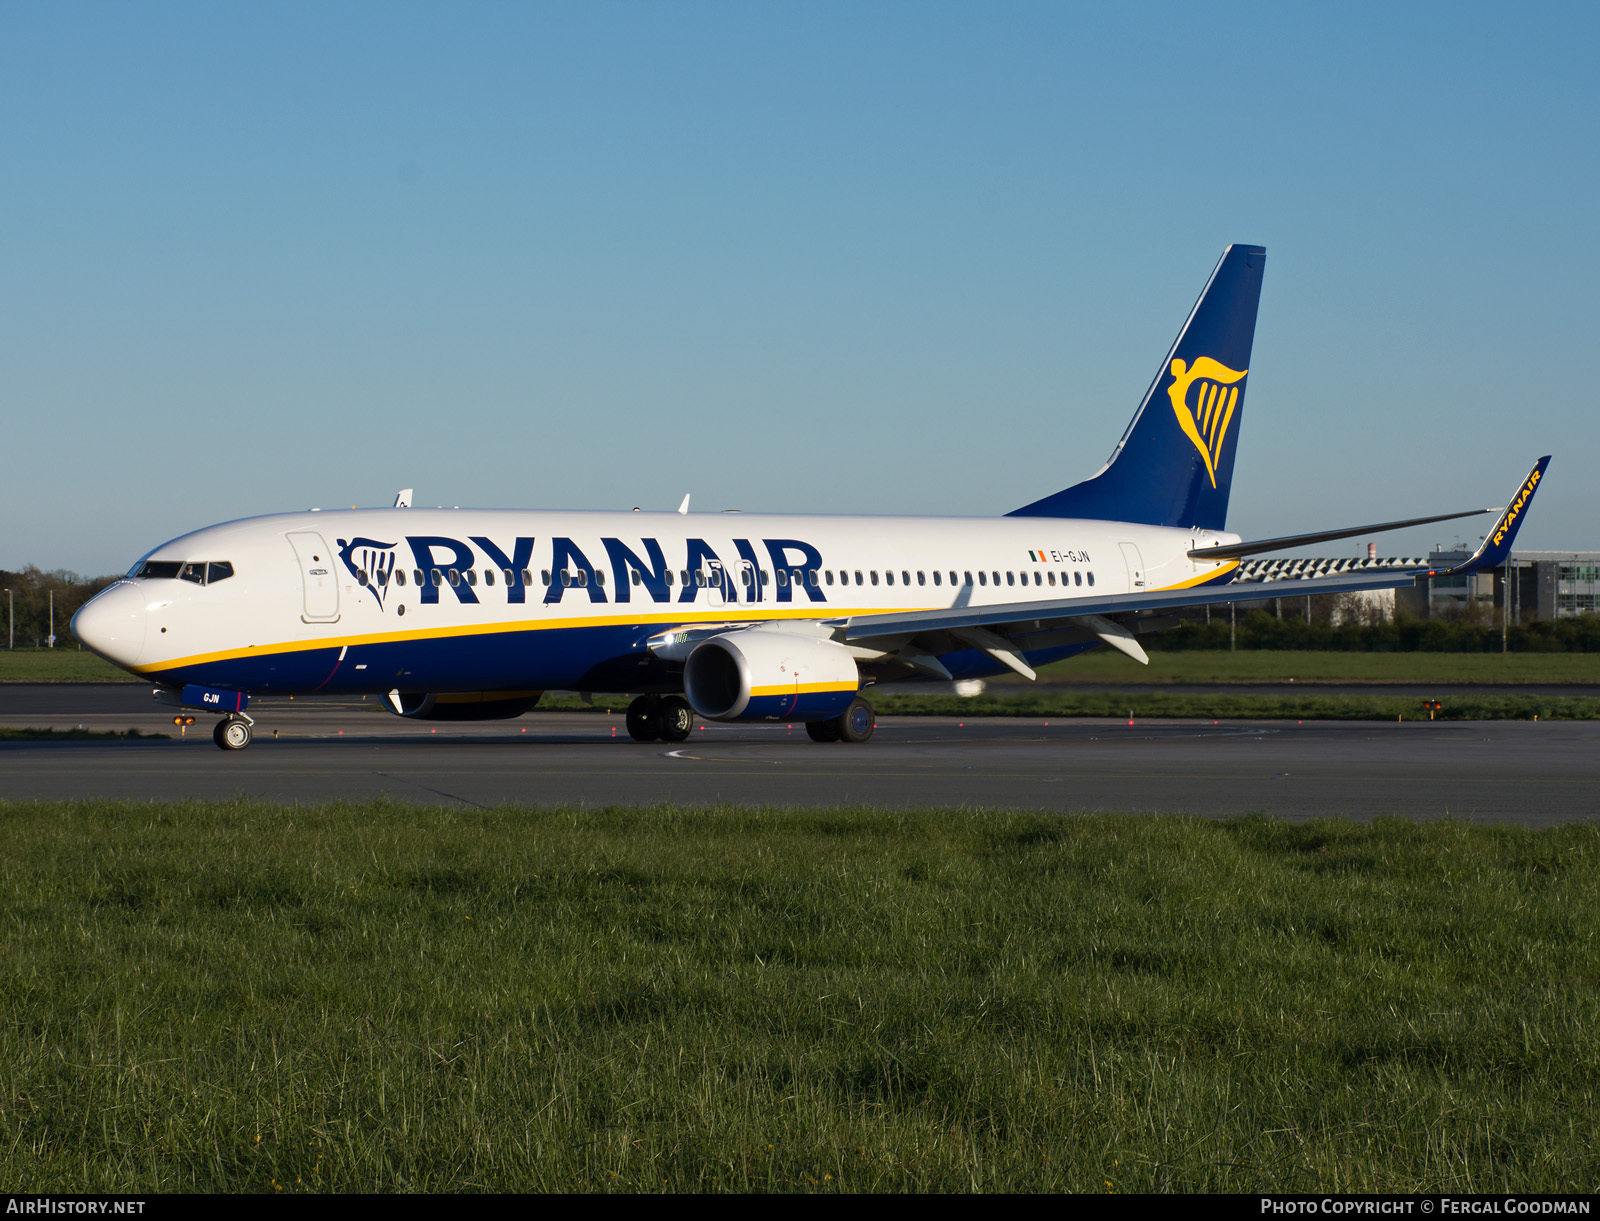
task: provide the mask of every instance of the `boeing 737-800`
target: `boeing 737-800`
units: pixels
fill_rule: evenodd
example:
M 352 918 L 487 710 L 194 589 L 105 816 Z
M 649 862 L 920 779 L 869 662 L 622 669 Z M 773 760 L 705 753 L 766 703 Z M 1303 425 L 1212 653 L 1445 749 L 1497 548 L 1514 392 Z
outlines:
M 627 727 L 637 740 L 683 740 L 696 716 L 718 721 L 802 720 L 815 741 L 865 741 L 875 722 L 861 691 L 889 679 L 947 682 L 1013 671 L 1032 680 L 1038 667 L 1102 645 L 1148 660 L 1136 637 L 1161 613 L 1182 606 L 1403 586 L 1432 573 L 1406 568 L 1305 581 L 1233 583 L 1242 556 L 1469 515 L 1456 513 L 1248 542 L 1225 529 L 1265 258 L 1262 247 L 1233 245 L 1224 252 L 1111 458 L 1093 477 L 995 519 L 413 509 L 404 494 L 393 508 L 285 514 L 238 520 L 198 530 L 155 548 L 74 617 L 74 635 L 97 654 L 154 683 L 157 700 L 220 713 L 214 737 L 225 750 L 249 745 L 251 695 L 381 693 L 399 716 L 468 720 L 520 716 L 548 689 L 632 694 Z M 1450 573 L 1479 571 L 1503 563 L 1549 458 L 1541 458 L 1474 556 Z

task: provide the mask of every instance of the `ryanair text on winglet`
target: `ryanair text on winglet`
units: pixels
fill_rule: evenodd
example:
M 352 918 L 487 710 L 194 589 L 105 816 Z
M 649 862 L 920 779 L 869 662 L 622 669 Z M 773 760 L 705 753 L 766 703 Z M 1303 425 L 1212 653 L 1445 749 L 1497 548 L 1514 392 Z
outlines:
M 1513 525 L 1531 496 L 1543 473 L 1536 468 L 1530 475 L 1502 517 L 1493 537 L 1493 541 L 1496 545 L 1500 544 L 1508 531 Z

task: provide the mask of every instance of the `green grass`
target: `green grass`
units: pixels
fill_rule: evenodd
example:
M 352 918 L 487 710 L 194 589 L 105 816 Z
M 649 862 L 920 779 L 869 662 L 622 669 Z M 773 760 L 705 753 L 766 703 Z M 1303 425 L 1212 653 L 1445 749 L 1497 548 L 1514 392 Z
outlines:
M 135 727 L 124 731 L 93 731 L 80 727 L 64 730 L 49 728 L 15 727 L 0 726 L 0 741 L 13 740 L 40 741 L 93 739 L 167 739 L 170 735 L 159 733 L 142 732 Z
M 1296 651 L 1191 651 L 1151 653 L 1151 665 L 1144 667 L 1117 653 L 1103 649 L 1048 667 L 1041 672 L 1044 681 L 1055 683 L 1242 683 L 1295 681 L 1374 683 L 1600 683 L 1600 654 L 1380 653 Z M 56 650 L 0 650 L 0 681 L 144 682 L 85 651 L 64 647 Z M 1014 680 L 1008 676 L 991 681 L 1004 687 Z
M 1291 679 L 1300 682 L 1519 684 L 1600 683 L 1600 653 L 1375 653 L 1280 650 L 1151 652 L 1148 667 L 1110 650 L 1099 649 L 1042 669 L 1041 677 L 1046 682 L 1143 683 L 1282 683 Z M 993 681 L 1001 685 L 1024 681 L 1008 676 Z
M 112 665 L 90 652 L 72 646 L 55 649 L 0 649 L 0 682 L 139 682 L 144 681 Z
M 7 850 L 0 862 L 0 1177 L 12 1192 L 419 1190 L 1594 1191 L 1600 1156 L 1592 1137 L 1600 1075 L 1600 829 L 1590 824 L 1537 832 L 1434 824 L 1029 816 L 989 812 L 503 809 L 463 812 L 382 804 L 321 807 L 0 803 Z
M 1077 693 L 1059 688 L 971 697 L 865 694 L 879 715 L 970 717 L 1125 717 L 1230 720 L 1293 719 L 1406 721 L 1430 717 L 1419 698 L 1368 694 L 1296 696 L 1242 695 L 1219 692 L 1185 694 L 1146 690 Z M 1442 708 L 1433 715 L 1439 720 L 1571 720 L 1600 718 L 1600 698 L 1539 696 L 1452 696 L 1446 687 L 1437 692 Z

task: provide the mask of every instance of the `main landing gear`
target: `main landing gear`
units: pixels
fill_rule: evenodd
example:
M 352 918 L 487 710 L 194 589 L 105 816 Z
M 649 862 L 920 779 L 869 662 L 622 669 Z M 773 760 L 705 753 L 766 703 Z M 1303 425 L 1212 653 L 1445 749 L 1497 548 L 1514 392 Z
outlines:
M 216 745 L 223 750 L 242 750 L 249 746 L 252 739 L 253 720 L 241 713 L 234 713 L 220 719 L 213 730 L 213 738 Z
M 694 714 L 687 702 L 679 696 L 642 696 L 631 702 L 626 717 L 626 723 L 629 734 L 635 741 L 646 742 L 658 740 L 681 742 L 688 738 L 693 728 Z
M 642 696 L 631 702 L 626 717 L 627 730 L 633 739 L 640 742 L 656 741 L 679 742 L 686 740 L 692 730 L 695 715 L 685 700 L 677 696 Z M 806 722 L 807 736 L 819 743 L 843 742 L 858 743 L 869 740 L 876 728 L 874 711 L 866 701 L 858 696 L 841 715 L 827 720 Z
M 875 715 L 871 707 L 864 699 L 857 697 L 841 716 L 823 721 L 813 721 L 806 724 L 807 735 L 818 743 L 841 742 L 859 743 L 867 741 L 873 734 L 875 727 Z

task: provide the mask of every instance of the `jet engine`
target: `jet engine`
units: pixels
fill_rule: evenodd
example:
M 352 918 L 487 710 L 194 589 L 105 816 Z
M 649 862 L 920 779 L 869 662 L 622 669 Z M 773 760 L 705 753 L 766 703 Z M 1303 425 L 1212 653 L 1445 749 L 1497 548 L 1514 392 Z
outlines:
M 471 721 L 515 718 L 530 710 L 542 695 L 542 691 L 522 692 L 423 693 L 393 691 L 388 695 L 389 710 L 400 716 L 413 719 L 452 721 Z
M 722 721 L 785 720 L 824 720 L 840 715 L 856 698 L 860 680 L 855 660 L 843 646 L 828 640 L 767 628 L 753 628 L 714 636 L 700 643 L 689 655 L 684 670 L 684 693 L 696 712 L 709 719 Z

